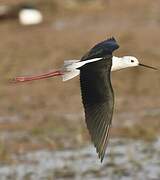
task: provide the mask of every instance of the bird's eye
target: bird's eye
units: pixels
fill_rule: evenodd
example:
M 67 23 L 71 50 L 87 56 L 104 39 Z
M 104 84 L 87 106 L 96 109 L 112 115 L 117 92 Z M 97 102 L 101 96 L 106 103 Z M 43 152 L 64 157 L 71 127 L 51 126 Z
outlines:
M 135 60 L 131 60 L 132 64 L 134 61 Z

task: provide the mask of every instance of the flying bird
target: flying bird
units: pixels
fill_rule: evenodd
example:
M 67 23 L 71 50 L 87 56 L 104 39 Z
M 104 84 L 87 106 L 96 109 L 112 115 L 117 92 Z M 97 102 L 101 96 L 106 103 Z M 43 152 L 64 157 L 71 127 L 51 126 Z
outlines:
M 52 71 L 48 73 L 36 76 L 18 77 L 14 78 L 13 82 L 18 83 L 47 78 L 55 76 L 62 76 L 64 82 L 79 75 L 80 75 L 80 83 L 82 99 L 83 104 L 85 113 L 85 119 L 91 138 L 92 142 L 93 142 L 101 162 L 103 161 L 107 145 L 109 134 L 110 128 L 112 123 L 112 119 L 114 106 L 114 94 L 111 82 L 111 71 L 114 71 L 130 67 L 141 66 L 148 68 L 153 68 L 151 69 L 157 70 L 157 68 L 146 65 L 139 63 L 138 59 L 132 56 L 116 57 L 111 54 L 120 47 L 114 37 L 111 38 L 97 44 L 92 48 L 79 60 L 72 60 L 64 61 L 64 64 L 62 68 L 56 71 Z

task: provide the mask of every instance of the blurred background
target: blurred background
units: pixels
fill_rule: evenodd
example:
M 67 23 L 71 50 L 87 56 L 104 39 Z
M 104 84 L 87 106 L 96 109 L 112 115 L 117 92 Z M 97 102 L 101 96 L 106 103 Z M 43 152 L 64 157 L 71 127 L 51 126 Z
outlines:
M 160 68 L 160 1 L 142 0 L 138 2 L 134 0 L 123 0 L 119 1 L 113 0 L 37 0 L 33 1 L 13 0 L 0 0 L 0 72 L 0 179 L 8 180 L 53 179 L 111 179 L 115 180 L 119 179 L 128 180 L 132 179 L 145 180 L 160 180 L 160 174 L 160 79 L 160 72 L 138 67 L 117 72 L 112 74 L 112 82 L 116 98 L 114 115 L 110 138 L 106 155 L 103 164 L 99 162 L 94 148 L 90 141 L 90 137 L 85 123 L 83 109 L 81 101 L 79 85 L 79 77 L 63 83 L 60 78 L 54 78 L 21 85 L 14 85 L 9 83 L 9 79 L 21 75 L 30 75 L 37 74 L 61 67 L 64 60 L 73 59 L 80 59 L 94 44 L 114 35 L 120 45 L 120 49 L 114 53 L 117 56 L 130 55 L 136 56 L 141 63 L 147 64 Z M 26 8 L 34 9 L 36 17 L 30 13 L 31 21 L 22 15 L 27 13 Z

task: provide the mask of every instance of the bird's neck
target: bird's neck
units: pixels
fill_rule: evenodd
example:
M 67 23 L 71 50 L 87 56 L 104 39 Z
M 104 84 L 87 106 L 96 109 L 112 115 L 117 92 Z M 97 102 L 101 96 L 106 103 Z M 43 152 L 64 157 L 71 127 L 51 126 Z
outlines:
M 115 71 L 126 68 L 127 67 L 125 63 L 124 62 L 121 57 L 117 57 L 113 56 L 112 59 L 112 66 L 111 71 Z

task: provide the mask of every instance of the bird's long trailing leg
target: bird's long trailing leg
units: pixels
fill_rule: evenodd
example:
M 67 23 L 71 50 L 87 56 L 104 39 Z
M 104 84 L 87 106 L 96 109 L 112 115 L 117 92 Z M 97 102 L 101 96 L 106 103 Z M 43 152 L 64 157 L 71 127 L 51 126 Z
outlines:
M 39 75 L 31 76 L 22 76 L 16 77 L 11 81 L 14 83 L 19 83 L 31 81 L 36 80 L 44 79 L 56 76 L 62 76 L 64 74 L 62 70 L 57 70 L 55 71 L 50 71 L 50 72 Z

